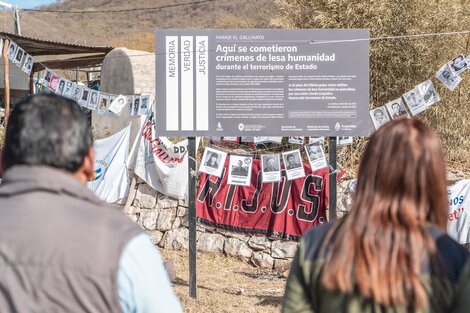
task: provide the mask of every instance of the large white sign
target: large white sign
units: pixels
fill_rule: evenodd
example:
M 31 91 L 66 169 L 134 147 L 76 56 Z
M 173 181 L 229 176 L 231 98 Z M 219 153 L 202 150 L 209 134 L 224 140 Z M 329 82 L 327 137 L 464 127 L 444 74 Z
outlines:
M 156 35 L 156 57 L 157 135 L 164 136 L 339 136 L 368 136 L 369 70 L 369 31 L 359 29 L 320 29 L 310 30 L 252 29 L 248 30 L 157 30 Z

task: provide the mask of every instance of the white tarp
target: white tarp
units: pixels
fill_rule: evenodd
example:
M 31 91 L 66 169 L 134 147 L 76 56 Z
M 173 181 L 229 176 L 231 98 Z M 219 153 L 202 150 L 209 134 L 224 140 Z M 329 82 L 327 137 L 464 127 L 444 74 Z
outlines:
M 126 197 L 129 190 L 129 181 L 128 172 L 126 164 L 126 160 L 128 156 L 129 144 L 130 126 L 128 126 L 112 136 L 94 141 L 95 157 L 95 179 L 88 183 L 88 187 L 101 199 L 109 203 L 114 203 Z
M 129 156 L 128 167 L 133 170 L 135 174 L 146 182 L 150 186 L 163 194 L 180 199 L 186 198 L 188 186 L 188 155 L 187 151 L 188 139 L 174 144 L 165 137 L 157 137 L 155 133 L 155 120 L 152 114 L 148 116 L 142 116 L 142 124 L 143 126 L 137 136 Z
M 460 181 L 448 188 L 449 204 L 449 209 L 447 229 L 449 235 L 461 244 L 465 244 L 470 243 L 470 179 Z

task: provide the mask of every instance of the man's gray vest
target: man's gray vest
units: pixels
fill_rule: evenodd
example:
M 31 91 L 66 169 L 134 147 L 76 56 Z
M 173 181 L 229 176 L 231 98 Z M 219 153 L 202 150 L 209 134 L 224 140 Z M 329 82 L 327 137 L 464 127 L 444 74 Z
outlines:
M 7 171 L 0 186 L 0 312 L 39 313 L 68 312 L 122 312 L 117 293 L 117 273 L 121 252 L 129 240 L 140 232 L 139 228 L 121 212 L 105 205 L 91 192 L 68 173 L 48 167 L 15 166 Z

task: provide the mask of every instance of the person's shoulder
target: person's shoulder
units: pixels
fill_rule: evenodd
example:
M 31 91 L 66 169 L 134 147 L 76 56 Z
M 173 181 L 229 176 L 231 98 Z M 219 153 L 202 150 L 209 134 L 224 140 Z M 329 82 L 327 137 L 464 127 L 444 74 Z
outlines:
M 470 253 L 461 245 L 447 234 L 441 231 L 435 227 L 431 227 L 430 232 L 435 242 L 438 255 L 444 263 L 443 264 L 453 280 L 456 280 L 460 275 L 460 273 L 465 265 L 470 259 Z
M 327 233 L 332 226 L 334 222 L 322 224 L 311 229 L 304 235 L 302 239 L 304 247 L 305 253 L 305 258 L 310 259 L 316 259 L 324 239 Z

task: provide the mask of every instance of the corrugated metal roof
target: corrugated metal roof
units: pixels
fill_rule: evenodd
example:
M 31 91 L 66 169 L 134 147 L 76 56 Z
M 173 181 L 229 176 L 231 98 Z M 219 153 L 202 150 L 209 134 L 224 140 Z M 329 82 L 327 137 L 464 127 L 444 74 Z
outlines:
M 5 38 L 12 40 L 25 50 L 28 54 L 35 56 L 58 55 L 70 54 L 93 53 L 101 53 L 105 55 L 111 51 L 114 47 L 106 46 L 91 46 L 61 42 L 21 36 L 7 32 L 0 32 L 0 37 Z

